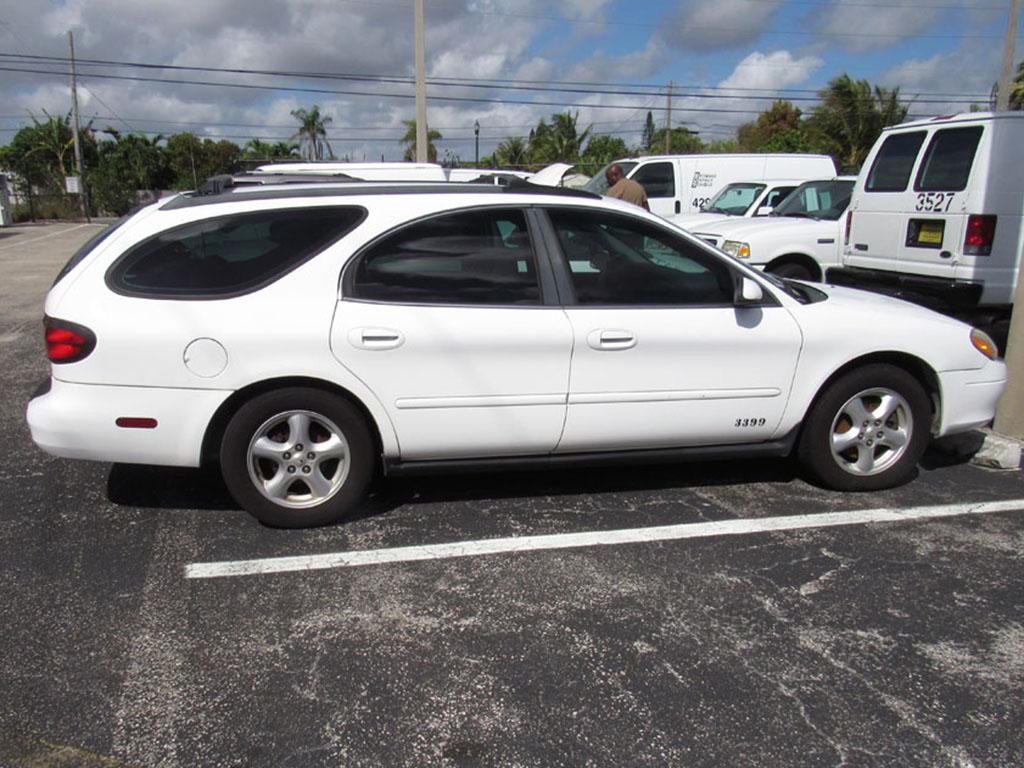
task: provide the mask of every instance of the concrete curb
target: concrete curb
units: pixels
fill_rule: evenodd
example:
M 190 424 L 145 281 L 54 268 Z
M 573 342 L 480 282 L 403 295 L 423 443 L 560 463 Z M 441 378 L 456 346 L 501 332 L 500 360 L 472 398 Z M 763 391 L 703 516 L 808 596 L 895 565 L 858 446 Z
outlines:
M 941 453 L 958 458 L 969 458 L 972 464 L 992 469 L 1009 470 L 1021 470 L 1022 445 L 1021 441 L 997 433 L 988 428 L 949 436 L 933 441 L 932 447 Z

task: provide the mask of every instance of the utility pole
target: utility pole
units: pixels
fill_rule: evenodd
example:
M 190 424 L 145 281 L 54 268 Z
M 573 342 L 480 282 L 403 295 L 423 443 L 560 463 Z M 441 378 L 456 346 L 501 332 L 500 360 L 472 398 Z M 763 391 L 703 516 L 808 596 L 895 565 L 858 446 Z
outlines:
M 1024 269 L 1018 261 L 1018 276 L 1005 356 L 1008 372 L 1007 387 L 999 402 L 993 427 L 998 432 L 1024 441 L 1024 312 L 1021 308 L 1024 303 Z M 1003 66 L 998 92 L 997 111 L 1006 111 L 1009 105 L 1010 87 L 1018 17 L 1020 13 L 1021 0 L 1011 0 L 1011 8 L 1004 51 Z
M 666 127 L 665 150 L 666 155 L 671 154 L 671 142 L 672 120 L 672 95 L 673 83 L 670 79 L 668 86 L 667 97 L 667 116 Z
M 1017 34 L 1017 22 L 1021 8 L 1021 0 L 1011 0 L 1011 5 L 1006 36 L 1005 40 L 1001 73 L 998 87 L 996 111 L 1007 111 L 1009 107 L 1010 92 L 1013 74 L 1013 63 L 1015 43 Z
M 416 92 L 416 161 L 420 163 L 428 162 L 427 122 L 426 101 L 425 72 L 424 12 L 424 0 L 414 0 Z
M 479 165 L 479 143 L 480 125 L 478 120 L 475 120 L 474 123 L 475 147 L 475 165 Z
M 67 34 L 68 38 L 70 58 L 70 83 L 73 139 L 76 169 L 78 180 L 78 187 L 79 199 L 82 213 L 86 221 L 90 222 L 86 186 L 84 177 L 83 162 L 80 140 L 80 131 L 77 96 L 76 75 L 73 33 L 69 30 Z

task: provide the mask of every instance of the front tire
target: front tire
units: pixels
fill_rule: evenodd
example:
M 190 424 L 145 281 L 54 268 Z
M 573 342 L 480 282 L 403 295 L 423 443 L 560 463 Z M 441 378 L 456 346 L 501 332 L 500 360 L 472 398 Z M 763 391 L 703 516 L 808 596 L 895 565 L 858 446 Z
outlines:
M 809 268 L 799 263 L 793 262 L 786 262 L 770 268 L 767 271 L 779 277 L 787 279 L 793 279 L 806 282 L 817 282 L 818 278 Z
M 812 407 L 804 426 L 798 450 L 800 461 L 816 481 L 831 489 L 847 491 L 869 491 L 893 487 L 909 481 L 928 443 L 931 426 L 931 409 L 928 395 L 916 378 L 903 369 L 888 364 L 871 364 L 846 373 L 827 387 Z
M 267 526 L 288 528 L 312 527 L 337 522 L 352 512 L 363 499 L 372 475 L 375 461 L 372 438 L 364 418 L 356 408 L 343 399 L 321 390 L 297 387 L 273 391 L 256 397 L 243 405 L 229 421 L 221 444 L 220 461 L 223 478 L 233 497 L 247 511 Z

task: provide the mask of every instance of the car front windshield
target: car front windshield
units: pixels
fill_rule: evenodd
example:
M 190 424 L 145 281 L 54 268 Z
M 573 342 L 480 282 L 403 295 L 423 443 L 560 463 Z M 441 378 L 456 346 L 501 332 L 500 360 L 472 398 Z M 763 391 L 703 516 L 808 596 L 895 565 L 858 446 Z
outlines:
M 854 184 L 853 180 L 824 180 L 804 183 L 791 193 L 770 215 L 833 220 L 838 220 L 843 214 L 850 201 Z
M 613 163 L 609 163 L 603 167 L 584 185 L 583 189 L 594 194 L 601 195 L 606 195 L 609 188 L 605 174 L 607 170 Z M 638 162 L 622 161 L 616 161 L 626 176 L 637 166 Z
M 758 198 L 765 188 L 765 184 L 743 183 L 736 183 L 728 185 L 718 192 L 706 206 L 702 208 L 702 212 L 716 213 L 741 216 L 745 214 Z

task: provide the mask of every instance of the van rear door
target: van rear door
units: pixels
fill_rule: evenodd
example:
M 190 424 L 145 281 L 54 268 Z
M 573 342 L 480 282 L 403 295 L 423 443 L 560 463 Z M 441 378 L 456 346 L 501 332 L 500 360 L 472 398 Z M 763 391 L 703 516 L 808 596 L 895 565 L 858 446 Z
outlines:
M 885 138 L 872 161 L 867 176 L 861 178 L 850 230 L 847 265 L 891 269 L 953 280 L 967 257 L 973 262 L 973 256 L 964 253 L 964 241 L 971 200 L 969 181 L 976 154 L 984 136 L 984 125 L 975 124 L 944 127 L 938 126 L 891 133 Z

